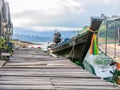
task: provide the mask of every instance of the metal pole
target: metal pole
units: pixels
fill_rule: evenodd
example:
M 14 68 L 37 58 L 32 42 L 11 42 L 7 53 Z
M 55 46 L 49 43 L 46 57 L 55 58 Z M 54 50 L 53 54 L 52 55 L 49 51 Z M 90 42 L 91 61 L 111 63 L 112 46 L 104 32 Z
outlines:
M 2 0 L 0 0 L 0 35 L 1 37 L 1 32 L 2 30 L 1 31 L 2 27 L 2 19 L 1 21 L 2 13 Z
M 118 28 L 118 46 L 120 46 L 120 28 Z
M 116 20 L 114 20 L 114 31 L 115 29 L 114 34 L 114 39 L 115 37 L 114 46 L 114 58 L 116 58 Z
M 1 38 L 2 26 L 2 0 L 0 0 L 0 36 Z M 0 60 L 1 58 L 1 48 L 0 50 Z
M 106 21 L 106 36 L 105 47 L 105 53 L 107 56 L 107 36 L 108 32 L 107 34 L 108 30 L 108 21 Z

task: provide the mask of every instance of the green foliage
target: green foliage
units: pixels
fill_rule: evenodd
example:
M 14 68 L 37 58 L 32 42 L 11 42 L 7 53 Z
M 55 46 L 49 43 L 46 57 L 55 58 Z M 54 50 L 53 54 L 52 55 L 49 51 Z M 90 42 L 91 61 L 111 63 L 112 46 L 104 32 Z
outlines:
M 0 48 L 2 51 L 6 51 L 8 47 L 7 43 L 6 45 L 6 40 L 0 37 Z
M 108 17 L 104 14 L 102 13 L 100 17 L 104 18 L 102 19 L 107 19 Z
M 84 25 L 83 30 L 88 30 L 89 28 L 89 26 L 85 26 Z
M 116 36 L 116 39 L 118 39 L 118 32 L 117 31 L 118 31 L 118 28 L 120 28 L 120 20 L 116 21 L 114 20 L 114 18 L 119 18 L 120 16 L 117 16 L 117 15 L 113 15 L 111 17 L 106 16 L 105 14 L 101 14 L 101 17 L 104 18 L 104 20 L 101 26 L 100 26 L 100 29 L 99 29 L 99 38 L 106 38 L 106 30 L 107 30 L 107 38 L 109 39 L 107 40 L 108 43 L 114 43 L 114 40 Z M 106 28 L 106 25 L 108 25 L 108 28 Z M 111 18 L 113 18 L 111 19 Z M 110 20 L 111 19 L 111 20 Z M 112 19 L 113 19 L 113 20 Z
M 82 34 L 89 30 L 89 26 L 84 26 L 82 31 L 79 33 Z
M 101 25 L 99 30 L 102 32 L 104 32 L 106 30 L 106 26 L 107 25 L 103 24 Z

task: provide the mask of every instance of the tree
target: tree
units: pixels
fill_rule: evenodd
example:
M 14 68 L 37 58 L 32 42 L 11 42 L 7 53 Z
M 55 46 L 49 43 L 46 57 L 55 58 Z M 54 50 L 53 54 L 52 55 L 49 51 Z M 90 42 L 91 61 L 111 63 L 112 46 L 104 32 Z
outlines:
M 108 17 L 104 14 L 102 13 L 100 17 L 104 18 L 102 19 L 107 19 Z

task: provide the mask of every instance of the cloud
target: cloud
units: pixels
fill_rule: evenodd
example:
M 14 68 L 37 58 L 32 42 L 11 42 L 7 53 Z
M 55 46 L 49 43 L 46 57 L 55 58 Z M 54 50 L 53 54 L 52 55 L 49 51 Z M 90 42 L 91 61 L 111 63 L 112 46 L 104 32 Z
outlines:
M 37 26 L 39 27 L 35 26 L 37 27 L 33 26 L 29 27 L 25 26 L 23 27 L 18 27 L 16 28 L 29 30 L 40 31 L 53 31 L 57 29 L 59 31 L 65 31 L 72 30 L 73 31 L 78 30 L 82 30 L 82 28 L 76 28 L 64 27 L 60 27 L 56 26 L 58 27 L 52 26 L 44 26 L 46 27 L 42 26 Z
M 76 28 L 64 27 L 54 27 L 50 26 L 46 27 L 41 26 L 43 27 L 38 26 L 40 27 L 33 27 L 32 29 L 36 31 L 44 31 L 42 30 L 47 31 L 52 31 L 57 30 L 55 29 L 62 31 L 60 30 L 64 31 L 73 30 L 71 31 L 76 30 L 82 30 L 82 28 Z
M 111 2 L 111 0 L 104 0 L 104 1 L 106 4 L 110 4 Z
M 62 5 L 60 6 L 64 8 L 64 11 L 71 13 L 80 13 L 84 12 L 84 4 L 82 2 L 74 0 L 61 0 L 59 4 L 60 5 Z
M 78 15 L 84 13 L 84 4 L 78 1 L 74 0 L 35 0 L 37 1 L 33 0 L 14 0 L 14 3 L 13 0 L 9 0 L 9 1 L 11 5 L 11 12 L 13 20 L 14 26 L 15 27 L 21 26 L 22 27 L 26 26 L 35 27 L 41 26 L 46 27 L 44 26 L 49 27 L 51 26 L 58 27 L 56 26 L 61 27 L 59 26 L 63 27 L 66 26 L 64 27 L 68 27 L 71 25 L 67 24 L 65 24 L 71 21 L 76 20 L 76 16 L 80 16 Z M 65 26 L 62 26 L 63 25 Z
M 119 8 L 120 10 L 118 3 L 120 3 L 120 0 L 114 0 L 114 3 L 113 0 L 6 0 L 9 1 L 10 5 L 12 20 L 15 28 L 16 27 L 21 27 L 25 28 L 28 27 L 36 30 L 37 27 L 37 30 L 48 30 L 49 27 L 51 31 L 53 29 L 54 29 L 58 27 L 59 29 L 64 30 L 68 29 L 70 30 L 79 28 L 85 25 L 89 25 L 91 16 L 100 16 L 101 13 L 103 13 L 107 15 L 119 14 L 120 13 Z
M 75 13 L 73 12 L 83 12 L 84 10 L 84 6 L 80 1 L 72 0 L 7 0 L 12 3 L 9 4 L 11 4 L 11 8 L 13 9 L 12 13 L 18 13 L 23 12 L 29 10 L 42 11 L 44 13 L 50 15 L 48 14 L 52 15 L 50 14 L 55 15 L 60 13 L 64 13 L 67 9 L 67 11 Z M 73 11 L 74 10 L 76 11 Z
M 112 0 L 82 0 L 83 2 L 88 3 L 91 5 L 92 5 L 95 4 L 93 5 L 98 4 L 110 4 L 114 1 Z

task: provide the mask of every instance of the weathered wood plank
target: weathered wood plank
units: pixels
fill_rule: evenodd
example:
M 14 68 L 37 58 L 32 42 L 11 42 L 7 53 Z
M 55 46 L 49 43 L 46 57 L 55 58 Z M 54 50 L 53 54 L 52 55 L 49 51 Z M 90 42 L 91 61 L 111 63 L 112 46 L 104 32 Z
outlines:
M 36 90 L 34 89 L 43 90 L 84 90 L 119 90 L 120 88 L 112 84 L 113 83 L 106 82 L 98 77 L 84 70 L 80 67 L 76 65 L 69 60 L 68 59 L 56 58 L 52 57 L 46 53 L 37 49 L 36 49 L 21 48 L 16 51 L 15 51 L 13 56 L 11 58 L 10 56 L 10 61 L 2 68 L 0 70 L 0 90 Z
M 111 87 L 101 86 L 97 86 L 93 85 L 95 86 L 56 86 L 54 87 L 58 89 L 56 90 L 119 90 L 119 88 L 117 87 Z
M 49 85 L 0 85 L 0 89 L 3 90 L 57 90 L 53 87 L 55 86 Z
M 0 63 L 0 68 L 2 68 L 2 66 L 7 62 L 5 60 L 1 60 Z

